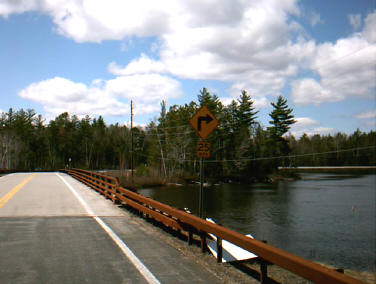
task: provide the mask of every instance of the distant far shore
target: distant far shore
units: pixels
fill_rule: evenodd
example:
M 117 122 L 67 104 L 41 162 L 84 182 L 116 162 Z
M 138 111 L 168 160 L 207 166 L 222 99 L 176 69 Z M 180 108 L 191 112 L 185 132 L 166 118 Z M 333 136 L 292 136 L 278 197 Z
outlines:
M 278 170 L 282 172 L 359 172 L 376 173 L 376 166 L 329 166 L 319 167 L 303 166 L 301 167 L 278 167 Z

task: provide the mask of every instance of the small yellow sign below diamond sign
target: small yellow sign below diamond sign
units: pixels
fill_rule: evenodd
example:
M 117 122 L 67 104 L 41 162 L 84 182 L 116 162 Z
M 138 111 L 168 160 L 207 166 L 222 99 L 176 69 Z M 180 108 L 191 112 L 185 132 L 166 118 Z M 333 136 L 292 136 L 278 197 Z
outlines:
M 214 131 L 219 124 L 218 120 L 213 115 L 206 106 L 202 106 L 189 121 L 189 123 L 196 132 L 202 139 L 206 139 L 211 133 L 213 131 Z
M 210 143 L 206 141 L 198 141 L 196 147 L 196 154 L 198 158 L 202 158 L 205 159 L 210 158 Z

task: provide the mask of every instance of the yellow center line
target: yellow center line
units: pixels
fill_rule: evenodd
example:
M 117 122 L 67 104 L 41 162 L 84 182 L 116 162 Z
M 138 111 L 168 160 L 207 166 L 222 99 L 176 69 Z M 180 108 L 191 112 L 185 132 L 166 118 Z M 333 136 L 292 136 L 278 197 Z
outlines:
M 16 186 L 6 194 L 0 199 L 0 208 L 2 208 L 13 196 L 29 182 L 35 175 L 36 174 L 33 174 L 26 179 Z

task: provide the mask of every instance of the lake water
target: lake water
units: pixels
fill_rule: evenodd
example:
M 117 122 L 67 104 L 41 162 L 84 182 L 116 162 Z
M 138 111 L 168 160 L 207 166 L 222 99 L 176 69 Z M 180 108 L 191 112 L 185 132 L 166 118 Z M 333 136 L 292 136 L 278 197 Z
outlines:
M 204 188 L 205 193 L 204 206 L 205 215 L 213 218 L 219 223 L 238 232 L 245 234 L 251 233 L 256 239 L 267 240 L 269 244 L 314 261 L 330 264 L 338 268 L 352 269 L 363 271 L 375 271 L 375 225 L 376 221 L 375 202 L 376 198 L 375 193 L 376 175 L 332 174 L 317 173 L 311 174 L 301 174 L 302 179 L 295 181 L 285 181 L 272 184 L 252 184 L 248 185 L 224 184 Z M 178 208 L 188 207 L 194 214 L 198 213 L 199 186 L 175 186 L 140 190 L 139 193 Z

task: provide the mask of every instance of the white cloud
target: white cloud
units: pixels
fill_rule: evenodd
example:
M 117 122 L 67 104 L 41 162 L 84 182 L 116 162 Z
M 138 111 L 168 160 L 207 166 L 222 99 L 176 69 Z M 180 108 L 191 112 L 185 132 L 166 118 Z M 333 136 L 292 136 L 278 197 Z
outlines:
M 98 87 L 92 86 L 87 86 L 81 83 L 76 83 L 64 78 L 58 77 L 46 80 L 39 82 L 33 83 L 18 93 L 20 97 L 34 101 L 43 105 L 45 112 L 57 115 L 63 112 L 67 111 L 73 114 L 82 115 L 120 115 L 128 112 L 128 107 Z
M 148 124 L 144 123 L 139 123 L 134 121 L 133 123 L 133 127 L 135 127 L 141 129 L 146 129 L 146 128 Z M 123 124 L 129 128 L 131 127 L 131 122 L 129 121 L 128 121 Z
M 129 104 L 122 102 L 122 98 L 128 101 L 132 98 L 137 105 L 137 114 L 143 114 L 152 113 L 158 110 L 160 100 L 178 96 L 182 94 L 179 83 L 170 78 L 155 74 L 149 74 L 145 75 L 138 75 L 118 77 L 107 81 L 103 80 L 94 80 L 90 86 L 63 78 L 57 77 L 34 83 L 19 92 L 19 96 L 41 104 L 44 108 L 48 116 L 58 115 L 63 112 L 67 111 L 72 114 L 83 115 L 107 115 L 112 116 L 128 114 L 130 110 Z
M 304 128 L 313 126 L 321 124 L 319 122 L 312 119 L 308 117 L 301 117 L 299 118 L 295 118 L 296 121 L 297 122 L 293 125 L 295 129 L 302 129 Z
M 124 52 L 126 52 L 127 51 L 133 47 L 134 47 L 134 40 L 131 38 L 126 39 L 128 40 L 123 41 L 120 45 L 120 50 Z
M 335 130 L 332 128 L 324 127 L 320 126 L 320 122 L 319 122 L 308 117 L 298 117 L 300 118 L 295 118 L 296 122 L 297 123 L 293 124 L 291 128 L 289 133 L 293 135 L 298 138 L 302 136 L 304 134 L 311 136 L 316 134 L 320 134 L 320 135 L 332 133 Z
M 328 90 L 324 90 L 320 84 L 316 80 L 309 78 L 304 79 L 298 80 L 291 82 L 291 92 L 292 98 L 295 103 L 299 105 L 313 104 L 317 106 L 323 102 L 328 101 L 338 101 L 342 98 L 337 98 L 333 96 Z
M 319 24 L 323 24 L 324 22 L 321 18 L 320 14 L 316 12 L 312 12 L 310 16 L 310 24 L 313 28 L 314 27 Z
M 368 41 L 370 43 L 376 44 L 376 28 L 375 30 L 376 22 L 376 11 L 372 13 L 368 14 L 364 21 L 365 22 L 365 26 L 362 33 L 363 33 L 364 36 Z
M 311 135 L 316 135 L 314 134 L 324 135 L 333 133 L 335 129 L 334 128 L 326 127 L 318 127 L 311 130 L 313 131 L 306 134 Z
M 316 46 L 308 68 L 318 75 L 319 79 L 308 78 L 298 79 L 291 82 L 291 95 L 295 103 L 300 105 L 309 104 L 319 105 L 325 102 L 333 102 L 342 101 L 348 98 L 354 98 L 373 99 L 375 95 L 376 81 L 375 59 L 376 55 L 376 44 L 371 44 L 369 39 L 364 36 L 366 30 L 371 22 L 376 21 L 376 12 L 367 16 L 366 21 L 367 23 L 362 33 L 358 33 L 346 38 L 342 38 L 333 43 L 326 42 Z M 367 31 L 368 34 L 373 32 Z M 372 34 L 368 37 L 374 36 Z
M 360 120 L 361 124 L 370 127 L 375 128 L 376 126 L 376 109 L 372 109 L 356 114 L 354 117 Z
M 219 98 L 222 104 L 225 105 L 230 105 L 234 99 L 235 98 L 229 97 L 221 97 Z
M 264 101 L 263 95 L 278 93 L 284 86 L 288 77 L 296 74 L 299 62 L 307 52 L 302 46 L 305 42 L 297 43 L 291 42 L 291 35 L 297 32 L 299 24 L 288 18 L 291 14 L 299 16 L 300 11 L 296 0 L 281 0 L 250 1 L 234 0 L 208 1 L 189 0 L 183 1 L 120 1 L 112 0 L 108 1 L 40 0 L 29 6 L 20 10 L 38 10 L 51 16 L 59 34 L 73 39 L 78 42 L 99 42 L 105 40 L 126 40 L 136 37 L 157 37 L 153 49 L 158 52 L 158 59 L 152 59 L 145 54 L 134 60 L 123 68 L 113 62 L 108 69 L 116 75 L 127 75 L 156 73 L 171 74 L 177 77 L 202 80 L 209 79 L 238 83 L 246 83 L 247 89 L 253 88 L 255 94 L 260 96 L 259 101 Z M 123 43 L 121 48 L 126 49 Z
M 144 37 L 152 37 L 156 40 L 152 45 L 154 58 L 144 53 L 123 66 L 115 62 L 109 63 L 108 70 L 118 77 L 104 83 L 105 87 L 78 85 L 69 86 L 74 89 L 70 95 L 74 100 L 79 92 L 86 94 L 94 90 L 114 100 L 119 103 L 118 99 L 108 95 L 114 93 L 118 97 L 128 98 L 127 94 L 131 93 L 146 103 L 145 111 L 150 111 L 150 102 L 165 96 L 170 97 L 174 90 L 181 89 L 177 82 L 169 77 L 203 80 L 218 80 L 232 84 L 229 90 L 230 96 L 237 97 L 240 93 L 240 89 L 248 89 L 253 96 L 257 107 L 269 106 L 267 97 L 279 94 L 291 78 L 295 78 L 291 84 L 293 101 L 298 104 L 318 104 L 344 100 L 350 97 L 363 98 L 372 98 L 375 90 L 375 75 L 374 60 L 376 52 L 376 12 L 370 13 L 364 20 L 364 29 L 358 33 L 341 39 L 334 43 L 329 42 L 318 44 L 313 40 L 309 40 L 303 28 L 291 15 L 299 17 L 301 13 L 298 0 L 275 0 L 253 1 L 234 0 L 206 1 L 193 0 L 177 1 L 170 0 L 160 1 L 122 1 L 114 0 L 102 1 L 52 0 L 16 1 L 8 0 L 0 4 L 0 15 L 6 17 L 10 14 L 34 10 L 47 14 L 51 17 L 59 34 L 79 42 L 100 42 L 106 40 L 122 40 L 121 49 L 126 49 L 132 44 L 132 40 Z M 314 72 L 317 79 L 296 77 L 301 69 L 307 69 Z M 310 18 L 312 27 L 323 22 L 319 14 L 312 11 Z M 359 15 L 349 15 L 350 24 L 360 29 Z M 141 84 L 141 80 L 151 80 L 149 84 Z M 136 90 L 136 86 L 144 90 Z
M 257 109 L 264 108 L 270 106 L 270 104 L 266 97 L 255 97 L 257 98 L 252 97 L 250 98 L 254 101 L 253 106 L 254 107 Z M 237 96 L 231 97 L 221 97 L 219 98 L 223 105 L 227 105 L 231 104 L 233 100 L 237 100 L 238 96 L 239 98 L 240 92 Z
M 170 32 L 161 36 L 160 60 L 146 60 L 144 56 L 124 67 L 123 72 L 135 72 L 140 69 L 161 70 L 182 78 L 199 79 L 204 80 L 209 79 L 231 82 L 235 85 L 246 82 L 246 89 L 253 88 L 254 94 L 272 94 L 282 89 L 288 76 L 295 74 L 297 70 L 296 66 L 298 59 L 293 51 L 295 44 L 289 41 L 290 31 L 286 19 L 289 12 L 294 12 L 294 1 L 282 1 L 284 4 L 278 4 L 274 1 L 254 2 L 241 5 L 236 1 L 230 4 L 229 14 L 226 14 L 224 7 L 231 2 L 223 1 L 222 5 L 216 5 L 216 9 L 212 9 L 209 5 L 197 4 L 196 7 L 205 6 L 202 12 L 193 13 L 188 9 L 187 17 L 178 18 Z M 223 17 L 217 17 L 217 7 L 223 10 Z M 211 11 L 205 15 L 206 10 Z
M 131 99 L 146 103 L 159 102 L 166 98 L 176 98 L 182 95 L 182 91 L 180 89 L 180 83 L 177 81 L 168 77 L 157 74 L 136 74 L 138 75 L 121 76 L 111 80 L 107 81 L 105 91 L 111 94 L 114 94 L 120 97 Z
M 38 0 L 2 0 L 0 3 L 0 16 L 2 16 L 6 18 L 11 14 L 17 13 L 23 13 L 27 11 L 34 10 L 38 8 Z
M 172 15 L 179 12 L 174 1 L 168 0 L 161 2 L 141 0 L 137 1 L 119 1 L 115 0 L 101 1 L 87 1 L 65 0 L 49 1 L 40 1 L 41 10 L 50 15 L 57 26 L 57 32 L 78 42 L 100 42 L 104 40 L 119 40 L 131 36 L 144 37 L 155 36 L 165 32 L 169 29 L 170 21 Z
M 349 14 L 348 16 L 351 27 L 352 25 L 353 30 L 358 30 L 361 26 L 362 21 L 361 20 L 361 14 Z
M 356 118 L 361 119 L 376 119 L 376 109 L 371 109 L 373 110 L 368 110 L 363 112 L 356 115 L 355 116 Z
M 164 64 L 160 62 L 154 60 L 150 58 L 147 55 L 143 54 L 138 59 L 132 60 L 124 69 L 115 62 L 111 62 L 108 67 L 108 71 L 113 74 L 116 75 L 130 75 L 148 73 L 165 73 L 166 71 Z

